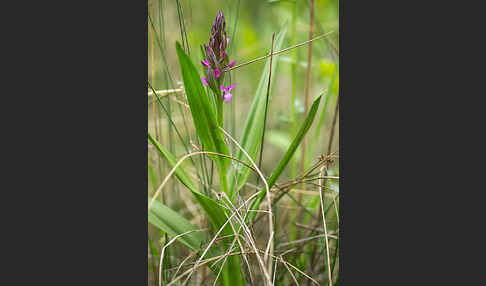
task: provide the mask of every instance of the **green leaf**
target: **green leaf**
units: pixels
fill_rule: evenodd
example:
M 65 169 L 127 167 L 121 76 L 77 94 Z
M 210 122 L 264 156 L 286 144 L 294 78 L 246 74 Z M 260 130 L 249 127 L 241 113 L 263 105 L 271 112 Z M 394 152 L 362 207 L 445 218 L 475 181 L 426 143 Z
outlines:
M 151 208 L 148 213 L 148 220 L 151 224 L 167 233 L 168 234 L 173 237 L 180 234 L 188 231 L 197 230 L 198 228 L 192 224 L 183 217 L 176 212 L 171 209 L 160 202 L 155 200 Z M 194 250 L 198 249 L 204 242 L 205 238 L 202 232 L 194 232 L 187 234 L 180 237 L 177 240 Z M 151 200 L 152 199 L 149 195 L 148 199 Z
M 270 70 L 270 57 L 267 60 L 251 106 L 244 126 L 240 144 L 247 152 L 253 160 L 256 160 L 261 143 L 261 139 L 263 131 L 263 125 L 265 109 L 266 93 L 268 82 L 268 78 Z M 286 24 L 275 38 L 274 46 L 274 50 L 277 51 L 281 49 L 286 31 Z M 244 185 L 248 178 L 250 171 L 248 168 L 242 168 L 239 173 L 238 180 L 238 190 Z M 235 157 L 240 160 L 249 163 L 249 161 L 240 149 L 236 149 L 235 153 Z M 278 60 L 277 61 L 278 56 L 274 56 L 272 67 L 272 82 L 274 81 L 276 73 Z M 234 185 L 234 176 L 229 175 L 230 186 Z M 230 198 L 232 199 L 236 192 L 234 192 Z
M 203 145 L 204 150 L 229 155 L 229 150 L 225 143 L 217 121 L 215 111 L 203 86 L 198 72 L 191 60 L 185 53 L 177 41 L 176 48 L 185 89 L 193 120 L 197 133 Z M 226 175 L 229 164 L 229 159 L 219 156 L 209 155 L 216 163 L 220 177 L 221 184 L 224 191 L 229 195 L 226 179 Z
M 215 228 L 219 228 L 226 221 L 226 217 L 224 213 L 224 209 L 214 200 L 199 192 L 196 188 L 192 181 L 185 171 L 183 169 L 181 165 L 176 169 L 175 174 L 178 179 L 183 184 L 189 189 L 205 212 L 211 222 Z M 159 152 L 167 161 L 172 168 L 175 166 L 178 160 L 166 149 L 156 141 L 150 133 L 148 133 L 148 138 L 150 141 Z
M 310 128 L 313 122 L 319 106 L 322 96 L 322 92 L 314 101 L 305 120 L 302 124 L 297 134 L 293 140 L 287 151 L 283 157 L 280 161 L 276 168 L 267 182 L 270 189 L 273 186 L 282 173 L 292 157 L 296 150 L 299 145 Z M 257 210 L 261 202 L 266 194 L 266 189 L 263 189 L 263 191 L 253 203 L 251 209 Z M 256 212 L 250 212 L 248 219 L 251 220 L 256 216 Z

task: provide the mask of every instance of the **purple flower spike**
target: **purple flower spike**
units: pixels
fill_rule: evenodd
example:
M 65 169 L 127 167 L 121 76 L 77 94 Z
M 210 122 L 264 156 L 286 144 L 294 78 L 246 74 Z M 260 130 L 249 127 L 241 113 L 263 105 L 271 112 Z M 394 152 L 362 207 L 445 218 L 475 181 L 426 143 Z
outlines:
M 203 85 L 207 86 L 208 84 L 208 83 L 204 77 L 200 77 L 203 84 Z
M 227 50 L 229 42 L 226 31 L 226 22 L 224 18 L 223 13 L 219 10 L 212 26 L 208 44 L 203 44 L 204 57 L 201 61 L 206 77 L 201 79 L 204 84 L 210 87 L 211 90 L 216 94 L 220 95 L 221 91 L 217 89 L 224 81 L 226 72 L 235 65 L 235 62 L 230 60 Z M 225 89 L 222 97 L 228 102 L 231 98 L 230 90 L 234 87 L 234 85 Z
M 209 65 L 209 60 L 207 59 L 203 60 L 205 61 L 201 60 L 201 62 L 204 66 L 209 67 L 210 63 Z

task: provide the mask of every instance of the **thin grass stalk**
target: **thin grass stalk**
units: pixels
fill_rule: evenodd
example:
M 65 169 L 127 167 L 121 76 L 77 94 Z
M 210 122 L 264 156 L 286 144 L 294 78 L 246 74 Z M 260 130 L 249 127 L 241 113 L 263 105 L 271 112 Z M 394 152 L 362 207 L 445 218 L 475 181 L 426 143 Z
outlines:
M 155 71 L 154 52 L 153 29 L 148 29 L 149 31 L 150 42 L 151 64 L 151 75 L 152 81 L 154 80 L 155 76 L 154 77 Z M 156 285 L 158 284 L 156 272 L 157 267 L 157 263 L 154 254 L 152 242 L 149 238 L 149 246 L 151 253 L 152 257 L 151 261 L 154 280 L 154 284 Z M 155 126 L 155 131 L 156 137 L 160 138 L 158 135 L 157 128 L 158 123 L 157 121 L 158 117 L 156 111 L 156 104 L 152 101 L 152 108 L 153 118 Z M 149 14 L 153 16 L 153 2 L 149 4 Z M 162 167 L 160 158 L 158 158 L 158 167 L 160 173 Z M 155 175 L 152 168 L 152 178 L 153 176 L 152 184 L 156 183 Z
M 307 115 L 309 107 L 309 99 L 311 84 L 311 78 L 312 54 L 313 42 L 310 42 L 308 46 L 307 64 L 306 75 L 305 95 L 304 108 L 304 115 Z M 311 0 L 310 13 L 310 20 L 309 39 L 312 39 L 313 35 L 314 12 L 314 0 Z M 306 138 L 304 137 L 302 142 L 301 171 L 303 171 L 305 166 L 306 143 Z
M 339 95 L 336 100 L 336 103 L 334 113 L 333 122 L 332 122 L 330 134 L 329 139 L 327 152 L 328 156 L 331 154 L 333 140 L 334 136 L 334 132 L 337 120 L 337 116 L 339 109 Z M 322 180 L 322 186 L 327 186 L 328 178 L 326 178 L 329 165 L 329 161 L 326 161 L 326 166 L 321 167 L 326 169 L 325 170 L 325 175 L 323 179 Z M 329 264 L 328 265 L 329 269 L 329 278 L 332 284 L 331 278 L 332 274 L 331 269 Z M 326 241 L 327 252 L 329 257 L 329 254 L 328 241 Z M 336 217 L 340 216 L 339 215 L 336 211 Z M 333 271 L 334 269 L 334 265 L 332 269 Z M 322 168 L 321 170 L 321 175 L 322 173 Z M 328 258 L 328 263 L 330 262 Z M 323 206 L 320 207 L 323 208 Z M 335 256 L 336 258 L 336 253 Z
M 272 68 L 273 56 L 271 56 L 270 59 L 269 73 L 267 89 L 266 96 L 265 106 L 264 119 L 262 132 L 261 143 L 260 142 L 261 149 L 260 147 L 259 162 L 258 166 L 261 170 L 262 158 L 263 160 L 264 141 L 266 128 L 267 115 L 268 111 L 268 105 L 270 93 L 271 78 Z M 272 41 L 271 54 L 273 54 L 274 44 L 275 33 L 273 33 L 272 37 Z M 259 182 L 259 178 L 257 178 L 256 186 L 257 185 L 258 187 Z
M 186 37 L 184 21 L 182 14 L 182 8 L 180 4 L 179 0 L 176 0 L 176 4 L 178 16 L 179 25 L 181 36 L 182 46 L 185 51 L 186 51 L 187 48 L 187 52 L 190 56 L 189 47 Z
M 165 25 L 163 16 L 162 1 L 160 1 L 158 6 L 159 10 L 159 36 L 156 31 L 154 22 L 150 14 L 148 15 L 149 21 L 156 37 L 155 38 L 157 41 L 160 50 L 161 58 L 163 59 L 165 68 L 166 74 L 172 81 L 172 79 L 169 72 L 168 65 L 166 61 L 165 52 Z M 168 137 L 169 149 L 172 153 L 174 149 L 174 144 L 172 139 L 173 133 L 172 127 L 170 124 L 168 127 Z M 170 101 L 167 100 L 167 108 L 166 112 L 169 118 L 172 113 Z M 164 45 L 159 41 L 161 37 Z M 174 189 L 177 191 L 176 185 L 173 185 Z M 155 91 L 152 87 L 152 89 L 155 94 Z M 160 198 L 163 200 L 163 197 Z M 164 70 L 161 71 L 164 72 Z M 162 172 L 161 175 L 162 177 Z
M 291 108 L 290 112 L 291 130 L 291 134 L 295 135 L 298 129 L 297 124 L 296 117 L 296 105 L 295 107 L 296 99 L 296 83 L 297 79 L 296 72 L 298 59 L 298 55 L 297 51 L 293 51 L 293 61 L 291 64 Z M 296 39 L 297 5 L 297 1 L 295 1 L 292 6 L 292 14 L 291 41 L 291 45 L 295 45 Z M 297 160 L 294 155 L 291 164 L 291 169 L 290 174 L 291 178 L 295 178 L 297 171 Z
M 328 36 L 334 32 L 332 31 L 326 33 L 311 39 L 295 45 L 278 51 L 270 54 L 259 57 L 239 65 L 236 65 L 231 68 L 226 69 L 222 70 L 225 72 L 233 70 L 253 63 L 259 61 L 263 60 L 271 56 L 273 56 L 289 51 L 293 49 L 310 43 L 314 41 Z
M 160 261 L 159 266 L 160 264 L 159 271 L 159 286 L 163 285 L 162 284 L 162 268 L 164 255 L 165 251 L 167 248 L 169 246 L 178 239 L 178 238 L 188 234 L 191 233 L 198 231 L 204 231 L 202 230 L 191 230 L 175 236 L 167 243 L 166 243 L 162 249 L 160 257 Z
M 160 34 L 158 37 L 155 28 L 152 23 L 153 32 L 156 36 L 156 39 L 159 39 L 159 37 L 162 39 L 163 46 L 159 45 L 161 57 L 165 59 L 165 24 L 163 10 L 164 12 L 163 5 L 163 1 L 159 1 L 158 9 L 159 11 L 159 32 Z M 172 78 L 170 76 L 168 65 L 165 60 L 165 86 L 167 89 L 169 84 L 168 78 Z M 169 149 L 173 148 L 173 139 L 172 141 L 173 133 L 172 126 L 169 125 L 168 139 L 169 143 Z M 168 250 L 168 258 L 166 261 L 167 267 L 171 267 L 172 263 L 170 253 Z M 165 110 L 169 118 L 172 120 L 171 115 L 171 108 L 169 100 L 167 100 L 168 104 L 168 110 L 169 111 Z M 169 239 L 168 235 L 166 232 L 164 235 L 164 242 L 167 243 Z M 166 201 L 165 194 L 162 194 L 161 199 L 162 204 Z M 162 178 L 164 170 L 160 169 L 160 177 Z M 160 105 L 157 109 L 159 116 L 161 112 L 160 110 Z M 173 185 L 173 189 L 177 192 L 177 186 Z M 159 130 L 159 136 L 163 133 Z M 162 160 L 159 156 L 159 162 Z M 170 166 L 166 165 L 167 169 Z M 161 71 L 164 72 L 164 70 Z
M 234 21 L 231 38 L 228 49 L 229 53 L 233 53 L 233 47 L 236 47 L 236 44 L 238 39 L 236 35 L 239 19 L 240 0 L 238 0 L 235 8 Z M 231 119 L 230 126 L 231 124 L 231 132 L 235 138 L 237 136 L 236 131 L 236 114 L 235 110 L 236 100 L 238 98 L 237 96 L 231 101 L 230 105 Z M 237 83 L 236 75 L 232 76 L 229 72 L 230 78 L 230 82 L 234 82 L 232 80 Z M 236 95 L 236 93 L 233 94 Z
M 332 267 L 331 266 L 332 272 L 332 276 L 334 277 L 334 281 L 336 281 L 335 285 L 338 285 L 335 273 L 336 267 L 336 261 L 338 260 L 339 248 L 339 240 L 336 240 L 335 249 Z M 335 197 L 333 197 L 333 202 L 335 207 L 336 213 L 336 218 L 338 226 L 338 230 L 339 228 L 339 214 L 337 209 Z
M 339 111 L 339 96 L 337 96 L 335 108 L 334 112 L 334 116 L 330 133 L 330 137 L 329 140 L 327 153 L 328 157 L 331 153 L 331 151 L 334 135 L 335 132 L 334 132 L 337 120 L 337 115 Z
M 322 179 L 322 186 L 319 193 L 320 195 L 320 210 L 321 208 L 323 222 L 325 239 L 326 253 L 327 260 L 328 272 L 329 285 L 332 286 L 332 275 L 330 261 L 329 242 L 328 237 L 326 220 L 324 210 L 324 199 L 323 201 L 324 195 L 323 196 L 324 190 L 325 183 L 324 185 L 324 183 L 325 179 Z M 320 171 L 321 175 L 322 177 L 324 173 L 325 166 L 323 166 Z
M 162 177 L 165 165 L 161 158 L 158 158 L 158 169 L 159 177 Z M 150 29 L 148 30 L 152 32 L 151 44 L 153 45 L 156 38 L 157 38 L 157 34 L 153 23 L 151 22 L 150 22 L 152 29 L 148 28 Z M 155 132 L 156 136 L 156 139 L 158 135 L 158 140 L 162 141 L 163 140 L 161 132 L 159 132 L 156 128 Z M 156 108 L 157 112 L 157 116 L 159 119 L 161 111 L 159 107 Z M 149 13 L 149 19 L 152 19 L 152 15 L 154 15 Z M 155 2 L 152 8 L 152 14 L 155 6 Z M 159 31 L 160 29 L 160 25 L 161 25 L 159 20 Z M 153 53 L 155 57 L 155 50 L 153 50 Z M 154 77 L 153 76 L 152 81 L 154 81 Z M 154 69 L 155 65 L 153 65 Z M 159 9 L 160 11 L 160 6 Z

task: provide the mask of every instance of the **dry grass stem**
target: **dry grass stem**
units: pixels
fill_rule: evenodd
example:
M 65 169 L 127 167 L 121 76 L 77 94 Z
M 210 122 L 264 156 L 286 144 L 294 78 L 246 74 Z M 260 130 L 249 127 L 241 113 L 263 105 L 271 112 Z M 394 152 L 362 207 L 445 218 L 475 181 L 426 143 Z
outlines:
M 313 41 L 323 38 L 333 33 L 333 30 L 322 35 L 318 36 L 314 38 L 298 44 L 273 53 L 269 53 L 269 54 L 249 61 L 239 65 L 234 66 L 231 68 L 223 70 L 226 71 L 230 71 L 247 65 L 258 61 L 263 60 L 271 56 L 278 55 L 278 54 L 286 52 L 293 49 L 307 44 L 312 42 Z
M 328 269 L 329 283 L 330 286 L 332 286 L 332 275 L 330 263 L 329 240 L 328 242 L 328 240 L 327 227 L 324 210 L 323 194 L 324 190 L 322 187 L 320 193 L 319 191 L 320 196 L 320 200 L 322 216 L 323 220 L 324 229 L 324 233 L 326 245 L 326 252 Z M 325 167 L 324 166 L 320 168 L 321 177 L 323 176 Z M 322 185 L 326 184 L 325 183 L 325 179 L 322 179 Z
M 161 253 L 159 269 L 159 286 L 161 286 L 162 276 L 162 271 L 163 259 L 165 251 L 165 249 L 178 239 L 178 238 L 193 232 L 202 231 L 207 230 L 205 229 L 201 229 L 199 230 L 193 230 L 185 232 L 181 234 L 175 236 L 162 248 Z
M 273 253 L 273 234 L 274 230 L 273 225 L 273 217 L 271 200 L 270 196 L 271 196 L 268 184 L 265 178 L 255 163 L 249 155 L 233 137 L 223 129 L 224 128 L 219 127 L 228 138 L 233 141 L 238 148 L 242 151 L 252 164 L 258 172 L 262 180 L 265 185 L 266 191 L 266 197 L 268 205 L 269 211 L 269 236 L 270 238 L 268 242 L 269 246 L 267 244 L 267 248 L 270 249 L 270 255 L 274 254 Z M 266 252 L 264 259 L 268 264 L 267 266 L 270 272 L 272 269 L 272 260 L 268 259 L 268 255 Z M 268 278 L 270 282 L 270 277 L 265 277 Z
M 171 94 L 182 93 L 184 92 L 184 88 L 179 88 L 177 89 L 158 90 L 155 90 L 156 94 L 160 96 L 161 97 L 163 97 Z M 154 92 L 152 91 L 148 91 L 148 95 L 149 97 L 154 95 Z

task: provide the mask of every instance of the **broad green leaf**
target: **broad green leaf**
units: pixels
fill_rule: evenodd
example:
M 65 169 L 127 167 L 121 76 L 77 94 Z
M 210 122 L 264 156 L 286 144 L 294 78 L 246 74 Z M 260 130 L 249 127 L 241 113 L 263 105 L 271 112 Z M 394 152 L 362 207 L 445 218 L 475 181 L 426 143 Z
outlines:
M 311 107 L 307 116 L 301 126 L 297 134 L 293 140 L 287 151 L 283 157 L 280 161 L 276 168 L 267 182 L 270 189 L 273 186 L 284 170 L 287 165 L 304 137 L 311 126 L 313 122 L 319 106 L 322 97 L 321 93 L 314 101 Z M 266 195 L 266 191 L 264 188 L 263 191 L 253 203 L 251 209 L 257 210 L 261 202 Z M 249 220 L 252 220 L 255 216 L 257 212 L 250 212 L 249 216 Z
M 267 60 L 251 106 L 244 126 L 240 144 L 247 152 L 253 160 L 256 160 L 261 143 L 261 139 L 263 131 L 263 125 L 265 109 L 266 93 L 268 82 L 268 78 L 270 70 L 270 57 Z M 244 185 L 248 178 L 250 171 L 248 168 L 241 168 L 239 172 L 238 181 L 238 190 Z M 274 45 L 274 51 L 277 51 L 281 49 L 286 31 L 286 26 L 276 35 Z M 275 71 L 277 70 L 278 56 L 274 56 L 272 64 L 272 83 L 276 77 Z M 249 163 L 249 161 L 240 149 L 236 149 L 235 156 L 238 159 Z M 234 186 L 234 176 L 228 174 L 229 185 Z M 230 197 L 232 200 L 236 192 L 232 192 L 232 196 Z
M 159 201 L 155 200 L 151 208 L 148 213 L 148 221 L 153 225 L 162 230 L 168 234 L 173 237 L 182 233 L 193 230 L 197 230 L 198 228 L 192 224 L 179 214 L 163 204 Z M 198 249 L 204 242 L 205 238 L 202 232 L 193 232 L 182 236 L 177 240 L 194 250 Z M 148 199 L 151 200 L 152 199 L 149 195 Z
M 229 155 L 229 150 L 225 143 L 217 122 L 216 113 L 202 84 L 199 73 L 189 57 L 185 53 L 177 41 L 176 48 L 185 89 L 193 120 L 197 133 L 205 150 L 219 153 Z M 221 184 L 224 191 L 229 195 L 227 187 L 226 176 L 229 164 L 229 159 L 219 156 L 215 156 L 209 155 L 216 163 L 220 177 Z

